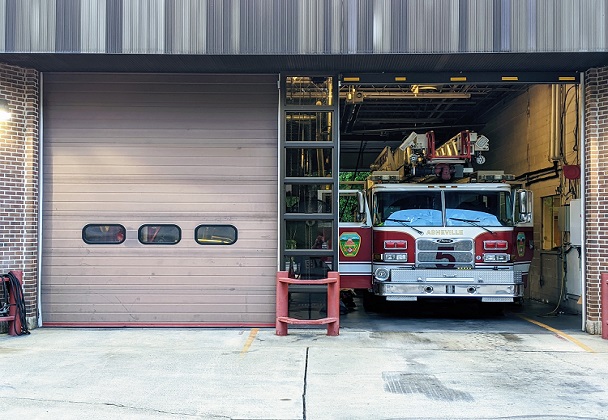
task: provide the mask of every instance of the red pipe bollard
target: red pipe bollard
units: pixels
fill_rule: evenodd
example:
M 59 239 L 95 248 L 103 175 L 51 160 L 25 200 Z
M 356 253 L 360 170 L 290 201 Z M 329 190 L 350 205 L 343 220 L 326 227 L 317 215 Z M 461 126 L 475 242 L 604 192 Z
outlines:
M 339 335 L 340 297 L 340 284 L 338 272 L 328 272 L 326 279 L 312 280 L 302 280 L 290 278 L 287 271 L 277 272 L 276 296 L 276 335 L 283 336 L 288 334 L 288 324 L 309 325 L 316 325 L 327 324 L 327 336 L 335 336 Z M 327 285 L 327 318 L 309 320 L 292 318 L 288 316 L 289 302 L 288 303 L 289 284 L 310 285 Z
M 602 273 L 601 276 L 600 303 L 601 301 L 601 321 L 602 339 L 608 339 L 608 273 Z

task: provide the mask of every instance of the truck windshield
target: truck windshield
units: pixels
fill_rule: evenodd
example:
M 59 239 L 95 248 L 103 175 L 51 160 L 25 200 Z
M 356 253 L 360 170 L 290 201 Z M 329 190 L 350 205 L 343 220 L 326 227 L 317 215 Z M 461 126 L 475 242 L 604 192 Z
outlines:
M 401 191 L 397 192 L 380 192 L 375 195 L 374 199 L 373 220 L 374 226 L 442 226 L 442 216 L 441 193 L 438 191 Z
M 485 226 L 489 227 L 508 226 L 513 226 L 512 206 L 510 194 L 504 191 L 487 191 L 454 190 L 450 191 L 443 191 L 445 203 L 445 211 L 442 206 L 442 191 L 377 191 L 373 198 L 373 226 L 409 226 L 416 227 L 439 226 L 448 226 Z
M 504 226 L 513 226 L 511 198 L 507 192 L 501 191 L 470 191 L 462 190 L 460 191 L 445 191 L 446 221 L 446 226 L 460 226 L 475 225 L 491 227 Z

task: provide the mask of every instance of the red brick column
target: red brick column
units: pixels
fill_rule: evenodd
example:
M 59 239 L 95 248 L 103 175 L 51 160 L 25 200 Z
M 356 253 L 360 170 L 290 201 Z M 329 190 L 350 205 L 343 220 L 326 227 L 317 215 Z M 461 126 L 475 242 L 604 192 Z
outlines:
M 586 330 L 592 334 L 601 334 L 600 280 L 602 272 L 608 272 L 608 178 L 607 174 L 608 166 L 608 67 L 588 70 L 585 75 L 585 137 L 584 141 L 585 153 L 585 219 L 586 223 L 585 236 L 586 258 L 585 262 L 586 274 L 585 282 L 586 288 L 585 293 L 587 305 Z
M 39 73 L 35 70 L 0 64 L 0 98 L 8 101 L 12 117 L 10 121 L 0 123 L 0 273 L 6 274 L 9 270 L 19 270 L 23 272 L 23 279 L 27 309 L 28 328 L 36 327 L 37 314 L 38 232 L 39 131 Z

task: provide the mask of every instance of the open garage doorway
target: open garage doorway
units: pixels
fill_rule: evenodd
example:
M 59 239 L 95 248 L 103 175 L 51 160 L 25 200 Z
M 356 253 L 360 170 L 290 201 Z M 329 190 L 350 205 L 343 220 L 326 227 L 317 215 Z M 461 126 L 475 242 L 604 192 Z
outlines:
M 580 317 L 584 310 L 581 264 L 582 246 L 579 233 L 582 229 L 573 216 L 580 208 L 582 193 L 580 181 L 581 98 L 578 75 L 536 74 L 509 75 L 483 74 L 454 77 L 446 74 L 426 75 L 343 75 L 340 80 L 340 163 L 342 188 L 364 188 L 364 181 L 377 158 L 387 147 L 394 151 L 413 133 L 421 135 L 432 132 L 438 148 L 463 131 L 476 133 L 488 139 L 489 145 L 475 165 L 479 170 L 500 171 L 514 176 L 507 182 L 533 191 L 533 236 L 523 244 L 533 254 L 523 287 L 523 300 L 543 305 L 547 316 L 573 314 Z M 316 312 L 323 310 L 322 298 L 318 308 L 314 306 L 315 299 L 303 296 L 296 309 L 314 318 Z M 365 311 L 361 290 L 355 290 L 353 294 L 342 293 L 347 301 L 354 294 L 354 306 L 343 308 L 345 318 L 355 311 Z M 551 197 L 551 208 L 547 208 L 547 197 Z M 402 303 L 393 304 L 389 312 Z M 547 236 L 556 239 L 547 242 Z

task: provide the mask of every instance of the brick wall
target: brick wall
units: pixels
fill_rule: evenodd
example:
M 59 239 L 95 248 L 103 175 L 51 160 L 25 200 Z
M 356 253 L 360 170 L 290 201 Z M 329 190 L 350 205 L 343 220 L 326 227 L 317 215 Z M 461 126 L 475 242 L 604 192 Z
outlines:
M 585 232 L 586 259 L 585 263 L 586 271 L 586 289 L 587 311 L 586 328 L 589 333 L 599 334 L 601 330 L 600 282 L 600 273 L 608 271 L 608 178 L 605 173 L 608 166 L 608 67 L 602 68 L 588 70 L 585 75 L 585 187 L 586 191 L 585 206 L 586 223 Z
M 0 210 L 0 273 L 6 273 L 11 270 L 21 270 L 23 274 L 28 323 L 30 328 L 35 327 L 37 323 L 38 223 L 39 137 L 39 74 L 35 70 L 0 64 L 0 98 L 7 100 L 13 117 L 8 121 L 0 123 L 0 202 L 2 206 Z

